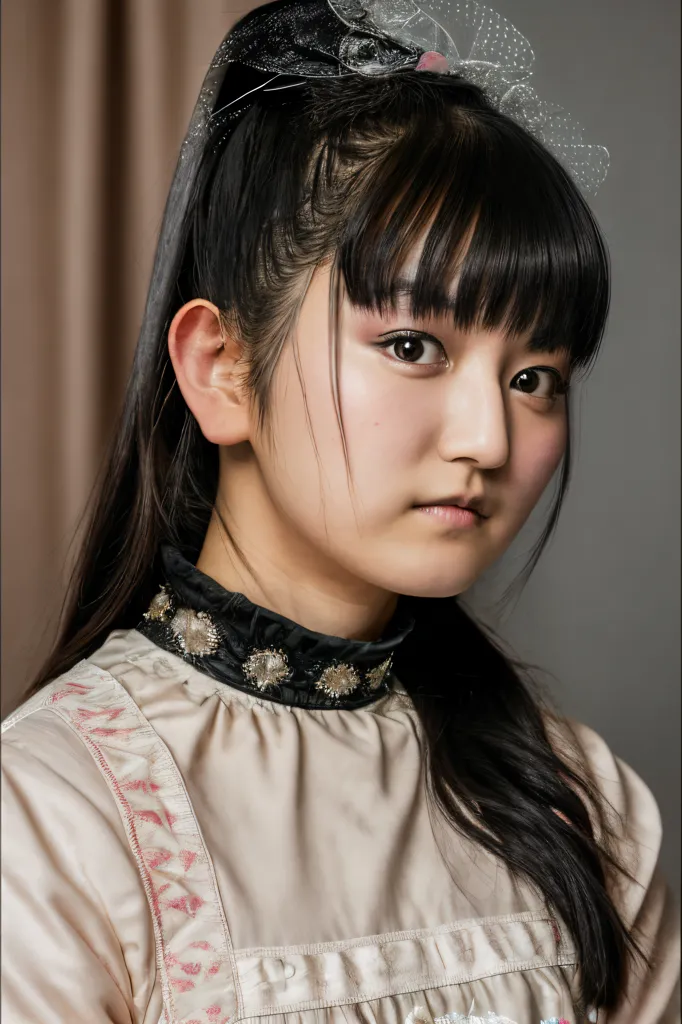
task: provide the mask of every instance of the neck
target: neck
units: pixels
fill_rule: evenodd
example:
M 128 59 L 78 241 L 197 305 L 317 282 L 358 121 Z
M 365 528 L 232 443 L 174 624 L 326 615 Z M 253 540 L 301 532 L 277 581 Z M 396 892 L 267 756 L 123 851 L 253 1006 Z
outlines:
M 227 590 L 242 593 L 253 603 L 276 612 L 315 632 L 346 638 L 371 641 L 379 637 L 395 611 L 398 597 L 357 578 L 313 548 L 273 505 L 260 474 L 254 473 L 250 460 L 234 459 L 228 468 L 229 489 L 221 483 L 216 504 L 196 567 Z

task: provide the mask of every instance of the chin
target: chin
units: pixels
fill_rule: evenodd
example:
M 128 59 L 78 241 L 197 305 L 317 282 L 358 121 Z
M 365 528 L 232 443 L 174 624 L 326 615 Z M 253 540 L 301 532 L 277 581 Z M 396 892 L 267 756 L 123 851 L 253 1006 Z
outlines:
M 428 598 L 442 598 L 453 597 L 463 593 L 475 582 L 475 578 L 458 579 L 411 581 L 406 580 L 395 592 L 408 596 Z
M 438 598 L 452 597 L 462 593 L 474 584 L 483 571 L 483 567 L 458 565 L 456 557 L 446 561 L 442 558 L 435 564 L 424 558 L 407 564 L 399 559 L 394 560 L 389 569 L 382 573 L 380 566 L 375 566 L 372 582 L 389 592 L 415 597 Z

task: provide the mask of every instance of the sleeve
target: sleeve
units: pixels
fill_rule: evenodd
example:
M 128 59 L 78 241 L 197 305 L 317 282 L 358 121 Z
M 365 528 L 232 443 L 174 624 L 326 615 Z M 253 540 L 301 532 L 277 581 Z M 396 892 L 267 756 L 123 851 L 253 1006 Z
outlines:
M 161 1005 L 155 1006 L 155 957 L 153 927 L 144 891 L 116 804 L 93 758 L 67 724 L 47 709 L 33 713 L 6 730 L 2 747 L 2 1024 L 133 1024 L 160 1019 Z
M 609 879 L 611 895 L 625 925 L 650 962 L 650 969 L 640 961 L 631 964 L 627 982 L 617 1007 L 608 1014 L 599 1013 L 599 1024 L 680 1024 L 680 918 L 679 907 L 672 891 L 659 866 L 662 826 L 658 805 L 649 788 L 628 764 L 613 754 L 603 739 L 587 726 L 571 720 L 567 723 L 578 746 L 583 767 L 598 790 L 608 800 L 607 809 L 616 838 L 615 854 L 632 877 L 628 878 L 621 873 Z

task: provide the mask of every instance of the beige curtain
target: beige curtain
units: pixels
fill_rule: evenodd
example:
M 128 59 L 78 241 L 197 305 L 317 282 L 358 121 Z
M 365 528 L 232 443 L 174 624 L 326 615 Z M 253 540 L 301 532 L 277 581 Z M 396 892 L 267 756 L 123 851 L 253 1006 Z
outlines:
M 224 0 L 3 0 L 2 13 L 2 714 L 6 712 L 31 679 L 54 638 L 76 530 L 108 433 L 121 400 L 141 318 L 160 219 L 182 137 L 207 66 L 224 33 L 253 3 Z

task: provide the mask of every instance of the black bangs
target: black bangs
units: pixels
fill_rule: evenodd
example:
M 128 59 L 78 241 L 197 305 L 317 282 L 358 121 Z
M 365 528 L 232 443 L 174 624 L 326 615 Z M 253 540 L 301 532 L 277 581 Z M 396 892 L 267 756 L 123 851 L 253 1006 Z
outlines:
M 407 297 L 413 319 L 449 313 L 458 329 L 503 329 L 511 335 L 528 335 L 529 349 L 540 353 L 566 349 L 574 366 L 587 367 L 596 355 L 605 325 L 609 304 L 609 257 L 597 223 L 583 197 L 556 159 L 511 120 L 485 111 L 459 109 L 436 126 L 430 121 L 428 135 L 417 120 L 359 186 L 356 203 L 340 240 L 338 259 L 349 301 L 360 308 L 394 312 L 398 299 Z

